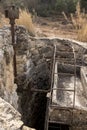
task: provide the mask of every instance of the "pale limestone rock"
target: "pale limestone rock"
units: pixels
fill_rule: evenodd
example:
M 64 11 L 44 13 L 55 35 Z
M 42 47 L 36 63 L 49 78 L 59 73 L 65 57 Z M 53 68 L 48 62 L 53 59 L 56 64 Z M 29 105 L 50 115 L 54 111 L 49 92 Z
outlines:
M 13 108 L 13 106 L 12 106 L 4 100 L 1 98 L 0 99 L 0 130 L 18 130 L 23 124 L 22 120 L 21 122 L 21 117 L 20 113 Z
M 13 48 L 11 44 L 11 37 L 9 28 L 4 28 L 2 31 L 0 28 L 0 97 L 1 97 L 11 104 L 12 105 L 17 109 L 18 107 L 17 100 L 18 102 L 18 97 L 16 92 L 17 86 L 18 85 L 14 84 L 14 77 L 13 62 L 13 57 L 14 53 Z M 15 98 L 15 102 L 14 100 Z
M 35 129 L 27 127 L 28 126 L 23 126 L 22 130 L 35 130 Z

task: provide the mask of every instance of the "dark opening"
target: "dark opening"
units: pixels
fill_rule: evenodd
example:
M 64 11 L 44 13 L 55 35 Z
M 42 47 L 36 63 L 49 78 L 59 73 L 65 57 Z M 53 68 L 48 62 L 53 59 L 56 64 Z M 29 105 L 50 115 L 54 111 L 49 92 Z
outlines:
M 47 130 L 69 130 L 69 125 L 62 124 L 54 123 L 50 123 L 49 125 L 49 129 Z

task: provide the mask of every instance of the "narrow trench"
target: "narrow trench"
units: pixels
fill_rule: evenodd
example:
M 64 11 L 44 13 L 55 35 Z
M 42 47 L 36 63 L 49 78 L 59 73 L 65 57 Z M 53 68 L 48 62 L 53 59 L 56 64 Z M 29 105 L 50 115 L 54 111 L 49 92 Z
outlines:
M 32 92 L 30 88 L 29 89 L 29 86 L 27 90 L 21 90 L 23 91 L 18 90 L 18 95 L 20 95 L 20 105 L 21 109 L 22 119 L 24 121 L 25 125 L 31 127 L 31 128 L 35 128 L 37 130 L 46 130 L 44 129 L 45 123 L 45 115 L 46 117 L 45 113 L 46 115 L 47 100 L 46 93 L 44 93 Z M 47 130 L 69 130 L 69 126 L 67 125 L 65 125 L 53 123 L 51 124 L 49 124 L 49 129 Z
M 47 61 L 43 59 L 43 61 L 42 60 L 39 56 L 38 60 L 42 62 L 38 65 L 37 66 L 35 65 L 33 69 L 31 66 L 29 74 L 27 76 L 23 74 L 22 76 L 18 76 L 21 78 L 18 78 L 18 85 L 17 83 L 18 87 L 17 91 L 19 98 L 19 112 L 21 113 L 22 117 L 22 119 L 25 125 L 31 127 L 31 128 L 35 128 L 37 130 L 44 130 L 45 120 L 45 116 L 47 100 L 47 96 L 46 98 L 47 93 L 37 92 L 32 91 L 32 88 L 36 87 L 37 89 L 40 88 L 38 89 L 43 89 L 45 88 L 46 90 L 49 89 L 50 85 L 50 76 L 51 78 L 50 65 L 52 63 L 48 62 L 45 62 Z M 30 79 L 32 76 L 32 78 L 27 84 L 26 79 Z M 36 57 L 35 58 L 36 60 Z
M 23 90 L 24 91 L 17 90 L 18 94 L 20 98 L 19 104 L 20 104 L 21 109 L 19 111 L 21 112 L 22 116 L 22 120 L 23 120 L 25 125 L 31 127 L 31 128 L 35 128 L 37 130 L 44 130 L 45 118 L 46 106 L 47 102 L 46 93 L 43 93 L 33 92 L 29 89 L 31 88 L 27 89 L 27 91 Z
M 31 128 L 35 128 L 37 130 L 44 130 L 45 122 L 46 107 L 47 103 L 46 93 L 33 92 L 31 91 L 31 87 L 28 85 L 27 89 L 24 90 L 20 89 L 20 86 L 18 86 L 19 89 L 17 91 L 20 98 L 19 104 L 20 104 L 21 111 L 22 117 L 23 122 L 24 120 L 25 125 L 31 127 Z M 67 125 L 52 123 L 49 124 L 49 129 L 47 130 L 69 130 L 69 126 Z M 77 75 L 80 75 L 80 72 L 78 67 L 77 71 Z M 62 67 L 62 71 L 66 72 L 65 71 L 66 71 L 64 67 L 64 71 L 63 68 Z M 60 70 L 61 72 L 61 64 L 59 68 Z M 72 69 L 68 70 L 71 74 L 71 70 Z M 39 83 L 42 84 L 42 83 L 43 82 Z
M 47 100 L 46 95 L 46 94 L 41 93 L 37 93 L 34 100 L 33 104 L 31 106 L 31 110 L 32 114 L 31 119 L 31 123 L 29 123 L 29 119 L 30 120 L 29 118 L 26 123 L 28 123 L 26 124 L 36 129 L 37 130 L 44 130 L 45 115 L 46 107 Z
M 20 98 L 20 102 L 19 102 L 21 109 L 20 111 L 22 115 L 22 120 L 23 120 L 25 125 L 31 127 L 31 128 L 35 128 L 37 130 L 44 130 L 45 122 L 45 116 L 46 112 L 47 100 L 46 93 L 44 93 L 32 92 L 29 86 L 28 85 L 28 89 L 26 90 L 17 89 L 19 90 L 17 91 Z M 49 124 L 49 129 L 47 130 L 69 130 L 69 129 L 68 125 L 66 125 L 51 123 L 53 124 Z
M 47 100 L 46 95 L 42 93 L 43 94 L 38 94 L 38 101 L 34 111 L 33 115 L 37 117 L 36 118 L 35 122 L 33 126 L 35 126 L 33 127 L 37 129 L 35 130 L 44 130 L 45 116 L 46 106 Z
M 37 93 L 36 95 L 35 93 L 35 99 L 33 100 L 32 101 L 30 108 L 27 106 L 30 104 L 26 103 L 24 108 L 23 104 L 24 105 L 22 101 L 22 105 L 21 103 L 22 106 L 22 117 L 25 124 L 26 125 L 32 128 L 35 128 L 37 130 L 44 130 L 45 115 L 46 107 L 46 101 L 47 103 L 46 95 L 41 93 L 42 94 Z

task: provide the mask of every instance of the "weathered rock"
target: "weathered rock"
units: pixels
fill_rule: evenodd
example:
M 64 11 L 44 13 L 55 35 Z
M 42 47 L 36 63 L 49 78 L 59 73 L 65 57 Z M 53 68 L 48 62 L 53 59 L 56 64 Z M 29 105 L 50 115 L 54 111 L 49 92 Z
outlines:
M 14 109 L 11 105 L 1 98 L 0 99 L 0 130 L 19 130 L 19 129 L 23 124 L 23 122 L 21 120 L 21 116 L 19 112 Z
M 23 126 L 22 130 L 35 130 L 35 129 L 27 127 L 28 126 Z
M 19 81 L 18 84 L 18 88 L 19 88 L 22 110 L 23 118 L 26 124 L 30 125 L 32 127 L 33 125 L 36 129 L 39 125 L 40 128 L 39 124 L 42 124 L 43 120 L 41 123 L 39 119 L 37 118 L 42 119 L 41 117 L 43 117 L 41 114 L 37 116 L 37 113 L 41 113 L 39 112 L 46 110 L 41 108 L 46 105 L 41 105 L 43 101 L 43 104 L 46 103 L 46 97 L 45 99 L 46 94 L 40 94 L 37 92 L 33 92 L 32 93 L 31 88 L 42 89 L 40 90 L 49 89 L 50 85 L 50 79 L 51 75 L 50 70 L 52 69 L 50 65 L 51 65 L 53 56 L 53 46 L 56 45 L 58 46 L 57 51 L 59 51 L 62 49 L 66 52 L 67 49 L 70 53 L 71 51 L 75 52 L 75 54 L 77 61 L 76 60 L 77 65 L 81 65 L 82 63 L 82 56 L 86 53 L 87 45 L 87 44 L 80 43 L 75 41 L 71 40 L 56 38 L 35 38 L 29 37 L 25 29 L 21 31 L 20 32 L 21 28 L 17 28 L 18 37 L 17 40 L 18 44 L 17 51 L 17 58 L 21 58 L 21 62 L 18 62 L 18 66 L 20 66 L 21 70 L 19 70 L 20 83 Z M 62 70 L 66 71 L 67 70 L 67 66 L 65 65 L 61 65 L 61 63 L 59 69 Z M 73 71 L 74 67 L 74 65 L 70 66 L 69 64 L 68 69 L 70 73 Z M 70 61 L 70 59 L 69 60 L 70 64 L 73 64 L 73 61 Z M 68 58 L 71 58 L 72 56 L 71 54 L 71 56 L 68 54 Z M 78 73 L 80 69 L 78 67 L 77 72 Z M 68 46 L 69 46 L 72 48 L 69 50 Z M 67 56 L 66 54 L 64 55 L 63 53 L 63 56 Z M 43 115 L 45 114 L 43 113 L 42 113 Z M 22 62 L 22 67 L 21 65 Z M 22 72 L 22 76 L 21 74 Z
M 11 34 L 9 28 L 10 27 L 5 27 L 5 28 L 0 30 L 0 130 L 21 130 L 23 123 L 21 120 L 21 114 L 15 109 L 18 109 L 18 96 L 16 91 L 17 87 L 17 84 L 14 83 L 14 74 L 13 59 L 14 53 L 11 41 Z M 22 64 L 21 66 L 22 70 L 26 62 L 26 58 L 28 46 L 25 45 L 24 42 L 29 43 L 27 42 L 28 38 L 23 39 L 25 38 L 22 35 L 22 27 L 19 31 L 19 34 L 17 38 L 21 39 L 20 40 L 16 39 L 21 42 L 22 42 L 20 50 L 17 50 L 17 53 L 19 60 L 22 59 Z M 27 30 L 23 30 L 25 34 L 26 31 Z M 24 128 L 26 129 L 27 128 L 28 130 L 28 127 Z M 20 42 L 18 45 L 20 46 Z M 25 35 L 28 36 L 28 35 L 29 34 Z M 20 71 L 18 72 L 23 72 L 21 71 Z M 21 33 L 20 31 L 21 29 Z M 24 61 L 24 65 L 23 63 Z M 7 103 L 8 102 L 10 103 Z
M 16 38 L 17 48 L 16 46 L 17 52 L 17 60 L 18 80 L 18 88 L 20 97 L 20 101 L 21 112 L 23 116 L 23 120 L 24 120 L 26 124 L 30 125 L 32 127 L 38 128 L 38 125 L 41 130 L 44 128 L 40 125 L 44 122 L 46 103 L 46 94 L 41 94 L 37 92 L 33 92 L 32 93 L 31 88 L 41 89 L 42 90 L 46 89 L 45 90 L 50 88 L 51 73 L 50 72 L 52 68 L 51 69 L 51 64 L 53 56 L 53 46 L 57 44 L 58 46 L 57 50 L 60 52 L 61 48 L 66 51 L 66 49 L 69 49 L 67 45 L 70 45 L 74 50 L 76 55 L 75 55 L 77 59 L 78 65 L 82 65 L 82 56 L 86 54 L 87 44 L 69 40 L 56 38 L 35 38 L 29 37 L 28 33 L 25 28 L 20 26 L 21 27 L 16 27 Z M 17 86 L 14 84 L 13 65 L 13 54 L 14 56 L 13 49 L 11 43 L 11 37 L 10 32 L 8 27 L 6 27 L 2 30 L 0 30 L 0 82 L 0 96 L 10 103 L 11 104 L 16 108 L 18 107 L 17 103 L 18 97 L 16 91 Z M 72 69 L 73 71 L 73 67 L 68 67 L 71 73 Z M 66 66 L 63 66 L 63 70 L 67 71 L 66 70 Z M 60 69 L 61 71 L 62 67 L 60 64 Z M 25 127 L 23 128 L 27 129 L 29 128 Z M 38 112 L 40 114 L 37 116 Z M 70 51 L 73 49 L 69 50 Z
M 0 97 L 2 97 L 3 98 L 17 109 L 18 107 L 17 100 L 18 102 L 18 97 L 16 92 L 17 86 L 18 85 L 14 84 L 14 76 L 13 61 L 13 57 L 14 53 L 13 48 L 11 44 L 11 38 L 10 31 L 8 27 L 6 27 L 2 30 L 0 30 Z

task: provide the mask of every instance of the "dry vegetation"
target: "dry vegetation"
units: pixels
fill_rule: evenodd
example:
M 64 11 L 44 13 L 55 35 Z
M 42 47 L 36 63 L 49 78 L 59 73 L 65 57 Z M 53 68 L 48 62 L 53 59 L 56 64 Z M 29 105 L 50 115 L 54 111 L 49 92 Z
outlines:
M 19 18 L 20 19 L 16 20 L 16 24 L 20 25 L 24 25 L 28 30 L 31 35 L 35 35 L 35 30 L 34 26 L 32 22 L 31 14 L 26 10 L 20 10 L 20 13 Z
M 76 12 L 74 14 L 70 14 L 70 18 L 68 18 L 66 14 L 64 12 L 62 13 L 64 17 L 67 22 L 68 23 L 72 23 L 72 25 L 69 25 L 68 27 L 68 24 L 64 25 L 64 27 L 63 26 L 60 21 L 55 22 L 55 21 L 49 23 L 49 21 L 46 21 L 45 24 L 46 22 L 46 26 L 43 24 L 42 24 L 39 22 L 41 26 L 40 27 L 41 31 L 43 28 L 43 32 L 44 30 L 48 31 L 49 29 L 49 32 L 48 32 L 51 37 L 51 31 L 52 29 L 52 33 L 54 36 L 56 32 L 57 37 L 58 35 L 62 37 L 65 35 L 67 35 L 67 38 L 70 34 L 71 35 L 73 39 L 74 32 L 76 37 L 75 38 L 75 39 L 85 42 L 87 42 L 87 13 L 86 15 L 85 10 L 81 11 L 80 4 L 79 2 L 76 7 Z M 20 10 L 20 15 L 19 15 L 20 17 L 17 21 L 16 19 L 16 24 L 20 25 L 24 25 L 28 30 L 30 34 L 34 36 L 35 34 L 35 29 L 34 25 L 32 21 L 31 14 L 26 10 Z M 0 14 L 0 27 L 4 26 L 5 25 L 9 24 L 9 20 L 4 17 L 4 15 Z M 45 18 L 42 19 L 42 20 L 44 24 L 45 19 Z M 69 27 L 70 26 L 70 27 L 73 26 L 73 28 L 69 28 Z M 57 23 L 60 22 L 60 24 Z M 40 22 L 40 17 L 39 20 Z M 37 23 L 36 26 L 37 28 Z M 54 25 L 55 23 L 55 27 Z M 64 30 L 62 29 L 64 28 Z
M 5 18 L 5 17 L 1 12 L 0 15 L 0 28 L 1 28 L 5 25 L 9 25 L 9 20 Z
M 35 33 L 35 29 L 32 21 L 31 14 L 26 10 L 20 10 L 20 13 L 19 18 L 20 19 L 16 20 L 16 24 L 18 25 L 22 25 L 26 27 L 30 34 L 31 35 L 33 35 L 34 37 Z M 4 26 L 5 25 L 9 25 L 9 20 L 5 18 L 3 14 L 0 14 L 0 28 Z
M 70 14 L 70 19 L 72 20 L 69 20 L 69 19 L 65 13 L 63 11 L 62 13 L 66 21 L 69 22 L 71 21 L 73 26 L 77 33 L 77 40 L 84 41 L 82 42 L 87 42 L 87 13 L 86 15 L 85 10 L 81 11 L 80 3 L 78 2 L 76 7 L 76 11 L 75 14 Z
M 84 42 L 87 42 L 87 14 L 86 14 L 84 9 L 81 13 L 80 3 L 78 3 L 76 7 L 76 11 L 75 15 L 71 14 L 71 19 L 74 27 L 77 31 L 77 39 Z

